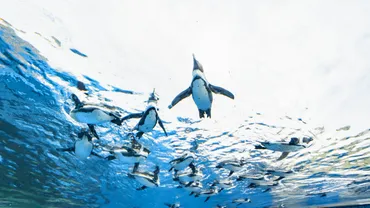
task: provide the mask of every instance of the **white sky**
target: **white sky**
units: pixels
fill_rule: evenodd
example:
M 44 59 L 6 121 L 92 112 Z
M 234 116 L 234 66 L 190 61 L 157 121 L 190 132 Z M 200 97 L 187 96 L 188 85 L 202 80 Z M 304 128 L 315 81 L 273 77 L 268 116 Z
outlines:
M 235 101 L 216 95 L 213 112 L 214 119 L 226 119 L 238 123 L 253 111 L 276 116 L 290 115 L 307 119 L 314 127 L 323 124 L 327 127 L 338 128 L 345 125 L 350 125 L 359 131 L 369 128 L 370 120 L 370 75 L 370 2 L 365 0 L 361 1 L 328 0 L 286 1 L 218 1 L 212 0 L 166 1 L 78 0 L 35 0 L 31 1 L 15 0 L 1 0 L 0 17 L 10 22 L 13 26 L 27 32 L 19 35 L 32 43 L 49 59 L 52 66 L 61 69 L 89 75 L 101 82 L 110 84 L 126 89 L 148 93 L 155 87 L 160 95 L 163 109 L 181 91 L 190 86 L 193 52 L 203 65 L 207 78 L 212 84 L 224 87 L 235 93 Z M 186 116 L 197 118 L 198 112 L 189 98 L 178 105 L 172 110 L 163 112 L 169 116 Z M 56 36 L 62 43 L 62 48 L 53 48 L 33 32 L 39 32 L 45 37 Z M 68 51 L 71 46 L 88 55 L 87 59 L 79 57 Z

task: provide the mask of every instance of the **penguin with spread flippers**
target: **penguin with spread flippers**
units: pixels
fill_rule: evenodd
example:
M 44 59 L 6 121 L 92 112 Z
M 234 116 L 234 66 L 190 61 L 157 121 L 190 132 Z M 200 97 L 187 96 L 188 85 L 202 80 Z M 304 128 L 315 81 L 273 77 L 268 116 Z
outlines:
M 138 171 L 139 163 L 135 163 L 134 167 L 132 172 L 127 174 L 129 177 L 134 179 L 143 185 L 142 187 L 135 189 L 138 190 L 143 190 L 149 187 L 151 188 L 156 187 L 158 187 L 160 182 L 159 177 L 158 175 L 160 171 L 159 166 L 156 166 L 154 171 L 152 172 L 154 173 L 148 172 L 142 172 Z
M 169 172 L 174 169 L 175 171 L 182 170 L 189 166 L 191 168 L 192 164 L 193 166 L 192 162 L 194 161 L 194 157 L 190 155 L 186 154 L 182 155 L 182 156 L 171 161 L 170 160 L 171 168 L 170 167 Z
M 111 155 L 110 155 L 104 159 L 111 160 L 117 159 L 120 161 L 124 163 L 136 163 L 141 162 L 147 158 L 149 153 L 150 152 L 142 151 L 138 151 L 129 147 L 125 146 L 123 146 L 119 148 L 115 148 L 109 151 Z
M 200 118 L 204 118 L 204 113 L 211 119 L 211 111 L 213 99 L 212 93 L 221 94 L 234 100 L 234 95 L 226 89 L 210 84 L 205 77 L 202 65 L 196 60 L 193 53 L 193 78 L 190 87 L 185 90 L 175 97 L 171 104 L 167 107 L 170 109 L 176 105 L 177 103 L 191 95 L 192 95 L 194 101 L 198 109 Z
M 136 134 L 136 138 L 141 138 L 143 134 L 147 132 L 151 132 L 156 125 L 158 123 L 163 130 L 167 137 L 167 133 L 165 129 L 162 121 L 159 117 L 157 110 L 156 104 L 159 99 L 158 95 L 155 92 L 155 88 L 148 99 L 148 105 L 145 111 L 140 113 L 136 113 L 130 114 L 122 118 L 121 121 L 122 122 L 129 119 L 136 118 L 140 118 L 140 119 L 139 123 L 135 126 L 134 130 L 136 130 L 139 132 Z
M 94 125 L 103 123 L 110 122 L 114 123 L 120 126 L 122 122 L 118 114 L 102 107 L 88 104 L 83 104 L 75 94 L 72 94 L 72 100 L 73 100 L 75 104 L 75 108 L 70 112 L 70 116 L 75 120 L 81 123 L 86 123 L 88 126 L 90 130 L 97 139 L 99 139 L 99 137 L 96 132 L 94 126 Z
M 281 156 L 277 159 L 277 161 L 281 160 L 287 157 L 290 152 L 295 152 L 303 149 L 307 147 L 304 145 L 300 145 L 299 143 L 299 139 L 295 137 L 292 137 L 289 143 L 279 142 L 261 142 L 261 145 L 255 145 L 255 149 L 265 149 L 282 152 Z
M 93 143 L 92 142 L 92 137 L 87 131 L 83 131 L 78 134 L 78 138 L 80 138 L 80 140 L 78 140 L 75 142 L 73 147 L 65 148 L 57 148 L 58 151 L 74 152 L 75 156 L 80 159 L 85 159 L 91 155 L 93 155 L 102 158 L 102 157 L 93 151 L 94 147 Z

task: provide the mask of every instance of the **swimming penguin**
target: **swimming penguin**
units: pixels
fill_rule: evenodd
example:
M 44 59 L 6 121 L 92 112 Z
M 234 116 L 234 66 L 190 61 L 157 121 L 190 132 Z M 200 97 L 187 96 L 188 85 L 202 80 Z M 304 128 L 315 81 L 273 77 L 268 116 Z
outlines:
M 105 158 L 105 159 L 110 160 L 118 159 L 120 161 L 126 163 L 137 163 L 142 161 L 146 159 L 147 158 L 149 153 L 144 151 L 137 151 L 129 147 L 123 146 L 120 148 L 116 148 L 109 151 L 111 155 Z
M 182 170 L 189 166 L 189 167 L 193 166 L 191 165 L 194 160 L 194 157 L 190 155 L 186 154 L 185 154 L 179 158 L 177 158 L 169 162 L 171 165 L 171 169 L 170 167 L 169 172 L 174 169 L 175 171 L 178 170 Z
M 255 182 L 258 183 L 256 182 L 261 181 L 265 179 L 265 177 L 261 175 L 239 175 L 236 180 L 239 181 L 248 180 L 252 182 Z
M 132 173 L 128 173 L 129 178 L 133 178 L 143 185 L 142 187 L 135 189 L 138 190 L 143 190 L 147 188 L 148 187 L 152 188 L 154 187 L 158 187 L 160 182 L 158 175 L 160 171 L 159 166 L 156 166 L 154 171 L 152 172 L 154 173 L 148 172 L 142 172 L 138 171 L 139 163 L 135 163 Z
M 268 170 L 267 169 L 265 175 L 270 176 L 274 176 L 279 178 L 273 179 L 273 181 L 278 181 L 284 178 L 289 175 L 293 174 L 294 172 L 292 170 L 286 171 L 269 170 Z
M 220 205 L 219 204 L 215 207 L 218 208 L 228 208 L 226 206 Z
M 295 137 L 292 137 L 289 143 L 273 142 L 261 142 L 261 145 L 257 145 L 256 144 L 255 149 L 267 149 L 275 151 L 283 152 L 279 158 L 276 160 L 278 161 L 283 159 L 287 157 L 290 152 L 295 152 L 305 148 L 305 146 L 303 145 L 299 145 L 299 139 Z
M 234 183 L 230 180 L 226 179 L 222 179 L 220 180 L 216 180 L 212 183 L 211 187 L 216 186 L 217 186 L 224 189 L 229 189 L 234 187 Z
M 86 123 L 88 126 L 90 130 L 97 139 L 99 139 L 99 137 L 96 132 L 94 126 L 94 125 L 103 123 L 110 122 L 114 123 L 120 126 L 122 122 L 118 115 L 114 113 L 107 109 L 102 108 L 102 107 L 91 105 L 87 105 L 83 104 L 75 94 L 72 94 L 72 100 L 73 100 L 75 104 L 75 108 L 70 112 L 70 116 L 75 120 L 81 123 Z
M 94 146 L 92 143 L 92 137 L 87 131 L 83 131 L 78 134 L 78 138 L 80 138 L 82 139 L 75 142 L 73 147 L 67 148 L 57 148 L 57 150 L 62 151 L 74 152 L 77 158 L 81 159 L 85 159 L 91 155 L 93 155 L 102 158 L 101 156 L 94 152 L 93 151 Z
M 195 193 L 200 192 L 203 188 L 203 186 L 201 182 L 199 181 L 193 181 L 186 183 L 180 181 L 180 184 L 182 184 L 186 190 L 192 192 L 188 195 L 190 196 L 194 194 Z
M 175 173 L 173 179 L 175 181 L 187 182 L 196 181 L 202 180 L 203 176 L 202 172 L 196 168 L 194 164 L 192 163 L 190 163 L 189 166 L 192 170 L 189 174 L 189 172 L 181 173 L 180 174 L 178 170 L 175 170 Z
M 211 119 L 211 110 L 213 99 L 212 92 L 217 94 L 221 94 L 234 100 L 234 95 L 227 90 L 221 87 L 215 86 L 209 83 L 205 77 L 202 65 L 196 60 L 193 53 L 193 78 L 190 87 L 185 90 L 175 97 L 171 104 L 167 107 L 170 109 L 176 105 L 177 103 L 191 95 L 192 95 L 194 101 L 199 111 L 199 117 L 204 119 L 204 113 Z
M 219 187 L 212 187 L 208 190 L 202 191 L 195 194 L 195 197 L 203 196 L 207 196 L 207 197 L 204 202 L 207 202 L 210 198 L 210 197 L 215 195 L 219 193 L 219 192 L 223 190 L 223 188 L 219 189 L 217 188 Z
M 230 170 L 230 172 L 228 176 L 229 177 L 236 171 L 237 171 L 241 170 L 246 163 L 244 162 L 244 158 L 243 158 L 239 161 L 224 161 L 220 163 L 215 167 L 218 168 L 224 168 Z
M 167 203 L 165 203 L 163 204 L 170 208 L 180 208 L 180 204 L 178 203 L 171 204 Z
M 136 118 L 140 118 L 140 120 L 138 124 L 133 128 L 139 132 L 136 134 L 136 138 L 141 138 L 144 133 L 152 131 L 155 126 L 156 126 L 157 122 L 163 130 L 166 136 L 168 136 L 163 124 L 161 120 L 158 115 L 156 104 L 159 99 L 155 92 L 155 88 L 148 99 L 148 105 L 145 111 L 140 113 L 136 113 L 130 114 L 122 118 L 121 121 L 122 122 L 129 119 Z
M 238 206 L 242 204 L 251 203 L 251 200 L 248 198 L 242 198 L 238 199 L 235 199 L 231 202 L 233 203 L 237 203 L 236 207 L 237 206 Z

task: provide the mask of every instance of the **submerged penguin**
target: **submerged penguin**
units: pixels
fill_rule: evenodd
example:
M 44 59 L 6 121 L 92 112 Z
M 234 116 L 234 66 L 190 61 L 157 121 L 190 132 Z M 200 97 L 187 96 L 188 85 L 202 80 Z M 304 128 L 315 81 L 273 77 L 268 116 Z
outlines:
M 278 177 L 272 180 L 274 181 L 278 181 L 285 178 L 285 177 L 293 174 L 294 173 L 293 170 L 286 171 L 270 170 L 266 170 L 266 171 L 265 175 L 270 176 Z
M 237 171 L 241 170 L 246 163 L 245 162 L 243 157 L 240 161 L 224 161 L 220 163 L 215 167 L 218 168 L 224 168 L 230 170 L 228 177 L 229 177 L 236 171 Z
M 148 99 L 148 105 L 145 111 L 140 113 L 136 113 L 130 114 L 122 118 L 121 121 L 122 122 L 129 119 L 136 118 L 140 118 L 140 119 L 139 123 L 135 126 L 134 130 L 136 130 L 139 132 L 135 135 L 138 139 L 142 137 L 143 134 L 147 132 L 151 132 L 158 122 L 158 123 L 163 130 L 167 137 L 167 133 L 161 120 L 158 115 L 156 104 L 159 99 L 155 92 L 155 88 Z
M 238 199 L 235 199 L 231 202 L 233 203 L 237 203 L 236 207 L 237 206 L 238 206 L 242 204 L 251 203 L 251 200 L 248 198 L 242 198 Z
M 87 131 L 83 131 L 78 134 L 78 138 L 82 138 L 81 139 L 75 142 L 73 147 L 65 148 L 57 148 L 58 151 L 61 151 L 74 152 L 77 158 L 81 159 L 85 159 L 91 155 L 93 155 L 101 158 L 101 156 L 94 152 L 93 151 L 94 146 L 92 143 L 92 137 Z
M 81 123 L 86 123 L 88 126 L 90 130 L 97 139 L 99 139 L 99 137 L 96 132 L 94 126 L 94 125 L 103 123 L 110 122 L 114 123 L 120 126 L 122 122 L 118 115 L 111 111 L 107 109 L 105 109 L 99 106 L 89 105 L 91 104 L 87 105 L 83 104 L 75 94 L 72 94 L 72 100 L 73 100 L 75 104 L 75 108 L 70 112 L 70 116 L 75 120 Z
M 148 172 L 142 172 L 138 171 L 139 163 L 135 163 L 132 173 L 128 173 L 129 178 L 133 178 L 143 185 L 142 187 L 135 189 L 138 190 L 143 190 L 147 188 L 148 187 L 152 188 L 153 187 L 158 187 L 160 182 L 159 179 L 158 175 L 160 171 L 159 166 L 156 166 L 154 171 L 152 172 L 154 173 Z
M 164 205 L 170 208 L 180 208 L 180 204 L 178 203 L 171 204 L 167 203 L 164 203 Z
M 180 182 L 180 183 L 186 190 L 192 192 L 188 195 L 190 196 L 201 191 L 203 188 L 203 186 L 201 182 L 199 181 L 193 181 L 185 183 L 181 181 Z
M 190 87 L 185 90 L 175 97 L 171 104 L 167 107 L 170 109 L 175 106 L 178 102 L 191 95 L 192 95 L 194 101 L 199 111 L 199 117 L 204 119 L 204 113 L 211 119 L 211 110 L 212 106 L 213 98 L 212 92 L 217 94 L 221 94 L 234 100 L 234 95 L 227 90 L 221 87 L 215 86 L 209 83 L 205 77 L 202 65 L 196 60 L 193 53 L 193 78 Z
M 182 170 L 189 166 L 191 169 L 193 165 L 194 166 L 192 163 L 194 161 L 194 157 L 190 155 L 185 154 L 179 158 L 173 159 L 175 160 L 170 161 L 171 167 L 169 170 L 169 172 L 174 169 L 175 171 Z
M 276 160 L 279 161 L 287 157 L 290 152 L 295 152 L 305 148 L 305 146 L 303 145 L 299 145 L 299 139 L 295 137 L 292 137 L 289 143 L 275 142 L 261 142 L 261 145 L 257 145 L 256 144 L 255 149 L 268 149 L 270 150 L 282 152 L 281 156 Z
M 178 170 L 175 170 L 175 173 L 173 179 L 175 181 L 188 182 L 195 181 L 199 181 L 203 179 L 203 175 L 201 171 L 197 169 L 193 163 L 190 163 L 189 166 L 190 167 L 192 171 L 189 173 L 190 172 L 181 173 L 180 174 Z
M 211 189 L 199 192 L 195 194 L 195 197 L 203 196 L 207 196 L 207 197 L 204 202 L 207 202 L 210 198 L 210 197 L 215 195 L 222 191 L 223 189 L 224 188 L 218 189 L 218 187 L 212 187 Z
M 126 163 L 136 163 L 140 162 L 144 160 L 148 157 L 149 152 L 143 151 L 137 151 L 129 147 L 123 146 L 120 148 L 116 148 L 112 150 L 109 151 L 111 155 L 110 155 L 104 159 L 111 160 L 117 159 L 120 161 Z
M 222 179 L 220 180 L 216 180 L 212 183 L 211 187 L 213 187 L 217 185 L 219 187 L 225 189 L 229 189 L 234 187 L 234 185 L 233 181 L 226 179 Z

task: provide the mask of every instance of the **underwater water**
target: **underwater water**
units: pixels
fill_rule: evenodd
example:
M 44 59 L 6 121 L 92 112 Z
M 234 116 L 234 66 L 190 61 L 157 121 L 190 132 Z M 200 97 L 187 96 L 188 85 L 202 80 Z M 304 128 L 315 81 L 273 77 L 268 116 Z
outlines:
M 158 49 L 156 44 L 148 53 L 135 59 L 135 55 L 140 55 L 138 46 L 133 47 L 128 40 L 124 45 L 109 45 L 106 39 L 115 38 L 114 33 L 96 22 L 90 23 L 81 11 L 87 12 L 89 7 L 82 7 L 83 3 L 61 2 L 55 5 L 42 1 L 32 3 L 19 1 L 6 1 L 8 8 L 25 12 L 30 17 L 16 17 L 3 9 L 4 17 L 0 17 L 0 207 L 169 207 L 164 204 L 178 204 L 183 207 L 312 207 L 345 204 L 350 205 L 370 203 L 370 157 L 369 100 L 370 78 L 367 74 L 370 64 L 352 65 L 364 70 L 352 69 L 351 76 L 338 69 L 338 80 L 329 73 L 325 80 L 311 80 L 309 87 L 326 100 L 318 102 L 324 108 L 309 111 L 316 106 L 305 100 L 290 100 L 269 87 L 277 83 L 277 89 L 285 89 L 297 97 L 301 91 L 294 91 L 295 82 L 274 71 L 272 76 L 281 77 L 274 81 L 267 74 L 255 87 L 257 92 L 251 92 L 249 82 L 254 83 L 253 78 L 248 78 L 248 71 L 244 72 L 245 80 L 236 72 L 212 72 L 210 61 L 217 62 L 217 58 L 198 59 L 205 66 L 205 73 L 210 82 L 228 89 L 235 93 L 235 101 L 215 95 L 212 119 L 199 119 L 197 110 L 191 99 L 184 100 L 171 110 L 167 107 L 173 98 L 190 84 L 192 62 L 191 53 L 186 53 L 185 58 L 179 59 L 159 50 L 156 61 L 147 55 Z M 141 184 L 126 175 L 132 171 L 133 165 L 114 160 L 110 161 L 92 156 L 84 160 L 79 159 L 72 153 L 58 151 L 57 149 L 72 146 L 80 131 L 88 127 L 84 124 L 76 122 L 68 113 L 75 107 L 70 95 L 76 94 L 81 100 L 105 106 L 123 115 L 144 111 L 149 94 L 154 87 L 159 95 L 159 114 L 165 126 L 168 136 L 157 125 L 152 132 L 144 134 L 139 142 L 151 151 L 147 159 L 139 165 L 141 170 L 152 171 L 157 164 L 160 168 L 158 187 L 137 191 Z M 204 196 L 189 196 L 190 192 L 173 180 L 169 162 L 185 153 L 193 154 L 195 166 L 203 173 L 201 180 L 204 190 L 209 189 L 215 180 L 230 179 L 234 185 L 211 197 L 206 203 Z M 102 155 L 108 155 L 106 148 L 130 144 L 130 134 L 139 120 L 132 119 L 119 126 L 109 123 L 97 125 L 96 130 L 101 139 L 95 141 L 95 151 Z M 288 155 L 285 159 L 277 160 L 282 153 L 254 148 L 261 142 L 288 142 L 292 137 L 313 139 L 305 147 Z M 106 38 L 99 39 L 94 36 L 78 36 L 79 28 L 68 24 L 79 17 L 87 21 Z M 238 161 L 242 159 L 245 163 L 242 168 L 229 177 L 229 171 L 223 168 L 215 168 L 220 162 L 228 160 Z M 340 83 L 341 79 L 359 85 L 335 85 L 327 91 L 333 92 L 333 96 L 324 93 L 323 83 Z M 179 60 L 186 62 L 186 73 L 168 66 Z M 369 50 L 361 51 L 369 45 L 368 33 L 364 33 L 360 53 L 369 55 Z M 146 61 L 153 67 L 145 71 L 141 65 L 125 70 L 128 65 Z M 39 32 L 38 20 L 44 29 L 51 25 L 70 30 L 52 30 Z M 281 180 L 276 180 L 276 176 L 267 174 L 268 170 L 287 172 Z M 344 60 L 336 65 L 322 68 L 344 68 L 348 63 Z M 90 5 L 94 12 L 104 4 L 97 1 Z M 232 203 L 236 199 L 251 199 L 247 204 Z M 279 87 L 279 82 L 290 82 L 294 86 Z M 86 91 L 82 91 L 77 88 L 79 82 L 85 83 Z M 90 45 L 76 41 L 90 38 Z M 65 14 L 63 8 L 69 8 L 70 4 L 75 8 Z M 307 76 L 297 80 L 304 86 Z M 125 11 L 129 17 L 135 17 L 136 13 Z M 257 67 L 270 68 L 269 64 L 263 63 Z M 236 179 L 245 174 L 247 179 L 240 181 Z M 116 2 L 111 4 L 108 10 L 120 4 Z M 345 93 L 348 99 L 353 100 L 354 104 L 343 98 Z M 126 32 L 137 32 L 134 27 Z M 266 72 L 260 70 L 259 75 L 264 76 Z M 138 6 L 128 5 L 129 10 Z M 250 183 L 259 183 L 256 188 Z M 338 94 L 335 89 L 344 90 Z M 330 120 L 322 119 L 331 115 Z M 106 8 L 102 7 L 102 17 Z M 91 44 L 96 40 L 96 48 Z M 252 178 L 263 178 L 257 181 Z

